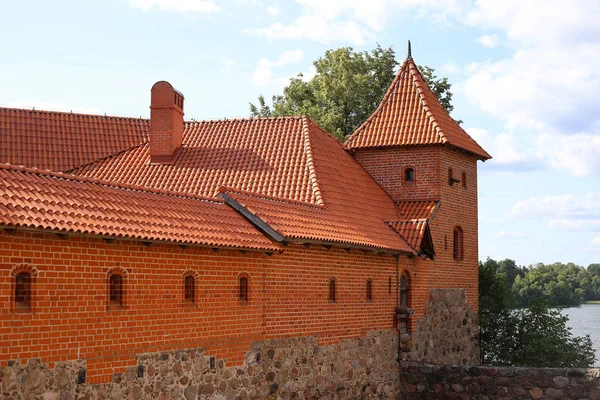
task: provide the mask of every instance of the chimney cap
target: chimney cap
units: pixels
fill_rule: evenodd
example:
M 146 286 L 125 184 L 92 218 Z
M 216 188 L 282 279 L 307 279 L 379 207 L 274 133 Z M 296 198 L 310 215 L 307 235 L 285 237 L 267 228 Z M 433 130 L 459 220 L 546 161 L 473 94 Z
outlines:
M 167 81 L 163 80 L 157 82 L 152 86 L 151 91 L 155 91 L 154 90 L 157 85 L 162 85 L 160 86 L 167 85 L 175 92 L 183 98 L 185 98 L 184 97 L 183 93 L 173 87 L 174 86 Z

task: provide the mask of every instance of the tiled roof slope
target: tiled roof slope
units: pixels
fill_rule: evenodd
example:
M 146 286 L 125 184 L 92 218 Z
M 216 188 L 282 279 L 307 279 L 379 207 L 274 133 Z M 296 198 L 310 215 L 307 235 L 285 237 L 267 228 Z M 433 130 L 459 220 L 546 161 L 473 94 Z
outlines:
M 131 118 L 115 117 L 5 108 L 0 108 L 0 162 L 15 164 L 63 172 L 141 144 L 147 140 L 149 124 L 148 120 Z
M 428 220 L 432 218 L 434 213 L 439 206 L 439 201 L 432 201 L 427 200 L 423 201 L 402 201 L 396 202 L 396 207 L 399 219 L 423 219 Z
M 490 159 L 490 155 L 482 148 L 452 119 L 441 105 L 419 71 L 413 59 L 409 57 L 403 64 L 376 111 L 346 140 L 345 147 L 350 150 L 362 148 L 419 145 L 439 145 L 446 144 L 466 151 L 483 160 Z
M 109 183 L 70 175 L 47 172 L 4 164 L 0 164 L 0 226 L 45 229 L 69 233 L 84 234 L 163 241 L 210 246 L 275 251 L 281 249 L 257 230 L 243 217 L 219 199 L 210 199 L 132 187 L 119 187 Z
M 150 165 L 149 144 L 128 150 L 107 159 L 98 161 L 72 171 L 76 174 L 105 180 L 213 197 L 221 186 L 233 187 L 237 189 L 290 200 L 317 204 L 321 204 L 320 193 L 313 167 L 311 148 L 307 141 L 308 118 L 299 117 L 242 119 L 211 121 L 186 122 L 181 153 L 173 165 Z
M 419 249 L 425 233 L 425 229 L 427 225 L 427 221 L 420 219 L 416 219 L 414 220 L 392 221 L 389 222 L 390 227 L 396 231 L 400 235 L 415 249 Z
M 423 249 L 423 242 L 427 235 L 431 235 L 428 231 L 428 224 L 434 216 L 440 205 L 440 201 L 402 201 L 396 203 L 396 207 L 399 219 L 388 221 L 389 226 L 405 239 L 413 248 L 419 251 Z M 427 246 L 432 246 L 432 243 L 426 243 Z
M 296 203 L 261 197 L 260 195 L 227 191 L 228 195 L 291 241 L 320 241 L 330 243 L 347 243 L 360 247 L 375 248 L 415 254 L 414 250 L 383 221 L 397 218 L 394 203 L 366 172 L 343 148 L 341 144 L 309 120 L 309 144 L 312 148 L 315 172 L 318 178 L 324 205 L 320 206 L 304 205 Z

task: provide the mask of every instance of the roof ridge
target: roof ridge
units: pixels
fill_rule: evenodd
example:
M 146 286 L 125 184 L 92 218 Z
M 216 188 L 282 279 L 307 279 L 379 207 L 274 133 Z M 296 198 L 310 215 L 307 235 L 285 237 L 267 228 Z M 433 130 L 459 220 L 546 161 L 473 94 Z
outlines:
M 310 136 L 310 131 L 309 126 L 313 122 L 307 117 L 302 117 L 302 130 L 304 146 L 305 151 L 307 159 L 307 165 L 309 169 L 309 177 L 313 191 L 315 195 L 316 199 L 316 204 L 320 205 L 324 205 L 324 203 L 319 183 L 314 161 L 314 157 L 312 149 L 312 142 Z
M 124 153 L 141 147 L 147 145 L 150 141 L 144 141 L 134 146 L 128 147 L 103 157 L 97 158 L 91 161 L 74 167 L 65 171 L 65 173 L 76 175 L 73 171 L 81 168 L 85 168 L 95 163 L 104 161 L 116 156 L 120 155 Z
M 0 169 L 5 170 L 15 171 L 45 176 L 53 178 L 69 180 L 84 183 L 89 183 L 97 185 L 106 186 L 120 189 L 137 191 L 152 194 L 158 194 L 182 198 L 219 203 L 224 203 L 224 201 L 218 198 L 198 195 L 188 193 L 145 187 L 137 185 L 126 184 L 81 176 L 62 172 L 56 172 L 49 170 L 45 170 L 6 163 L 0 163 Z
M 427 116 L 431 124 L 432 124 L 440 138 L 444 144 L 448 142 L 448 139 L 443 131 L 441 127 L 435 118 L 428 102 L 425 97 L 423 92 L 428 90 L 436 97 L 429 87 L 412 58 L 407 60 L 408 66 L 408 71 L 410 75 L 413 79 L 413 84 L 415 87 Z M 426 88 L 422 88 L 422 84 L 425 84 Z M 415 79 L 415 75 L 419 78 L 421 79 Z M 416 75 L 413 70 L 413 68 L 416 72 Z
M 391 96 L 396 89 L 400 81 L 404 66 L 408 63 L 408 59 L 403 62 L 403 63 L 383 97 L 375 111 L 358 127 L 353 134 L 348 137 L 344 143 L 344 148 L 348 148 L 348 146 L 367 126 L 371 121 L 373 119 L 380 113 L 384 106 L 389 101 Z
M 321 209 L 325 208 L 324 204 L 317 204 L 310 202 L 305 202 L 297 200 L 289 199 L 273 196 L 263 194 L 256 192 L 244 190 L 222 185 L 219 189 L 219 193 L 231 193 L 253 197 L 266 200 L 284 203 L 315 208 Z
M 119 119 L 139 121 L 149 121 L 149 118 L 146 118 L 129 116 L 109 115 L 106 112 L 104 115 L 100 114 L 83 113 L 79 112 L 54 110 L 39 109 L 35 109 L 35 107 L 30 108 L 8 107 L 4 107 L 0 106 L 0 111 L 4 110 L 20 112 L 32 112 L 36 113 L 57 114 L 70 116 L 91 117 L 96 118 Z

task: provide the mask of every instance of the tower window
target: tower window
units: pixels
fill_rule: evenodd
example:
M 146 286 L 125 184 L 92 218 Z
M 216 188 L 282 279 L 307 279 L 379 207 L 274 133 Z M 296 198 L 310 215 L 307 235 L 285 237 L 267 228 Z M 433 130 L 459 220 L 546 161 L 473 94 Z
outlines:
M 456 226 L 454 230 L 453 237 L 454 241 L 453 248 L 453 255 L 455 260 L 462 260 L 464 256 L 464 248 L 463 231 L 460 227 Z
M 118 274 L 112 274 L 109 279 L 109 299 L 111 305 L 119 306 L 123 306 L 123 277 Z
M 239 300 L 242 302 L 248 302 L 249 300 L 249 287 L 248 278 L 244 276 L 243 276 L 239 278 Z
M 406 168 L 404 171 L 404 178 L 405 182 L 414 182 L 415 178 L 414 168 Z
M 334 303 L 336 302 L 336 280 L 333 278 L 332 277 L 329 281 L 329 302 Z
M 20 272 L 15 277 L 15 290 L 14 297 L 15 305 L 19 308 L 29 308 L 31 303 L 31 274 L 27 272 Z
M 366 300 L 369 302 L 373 301 L 372 300 L 372 280 L 370 279 L 368 279 L 366 283 Z
M 463 171 L 462 174 L 462 187 L 465 188 L 467 187 L 467 179 L 466 172 Z
M 390 275 L 388 278 L 388 295 L 391 295 L 392 293 L 392 278 Z
M 184 300 L 187 302 L 194 302 L 195 300 L 195 280 L 193 276 L 189 275 L 184 278 Z

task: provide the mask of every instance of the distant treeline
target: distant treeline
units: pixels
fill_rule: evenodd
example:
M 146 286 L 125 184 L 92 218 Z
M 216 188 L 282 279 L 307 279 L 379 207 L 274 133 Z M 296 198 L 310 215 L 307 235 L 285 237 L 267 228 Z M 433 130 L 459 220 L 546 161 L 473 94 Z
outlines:
M 484 262 L 480 262 L 480 270 L 494 271 L 502 277 L 501 281 L 506 285 L 504 292 L 508 294 L 508 303 L 510 308 L 516 308 L 529 307 L 534 301 L 541 300 L 553 307 L 569 307 L 578 306 L 587 301 L 600 301 L 600 264 L 590 264 L 587 268 L 571 263 L 555 263 L 547 265 L 540 263 L 532 265 L 528 267 L 518 266 L 514 261 L 509 259 L 498 261 L 489 258 Z

